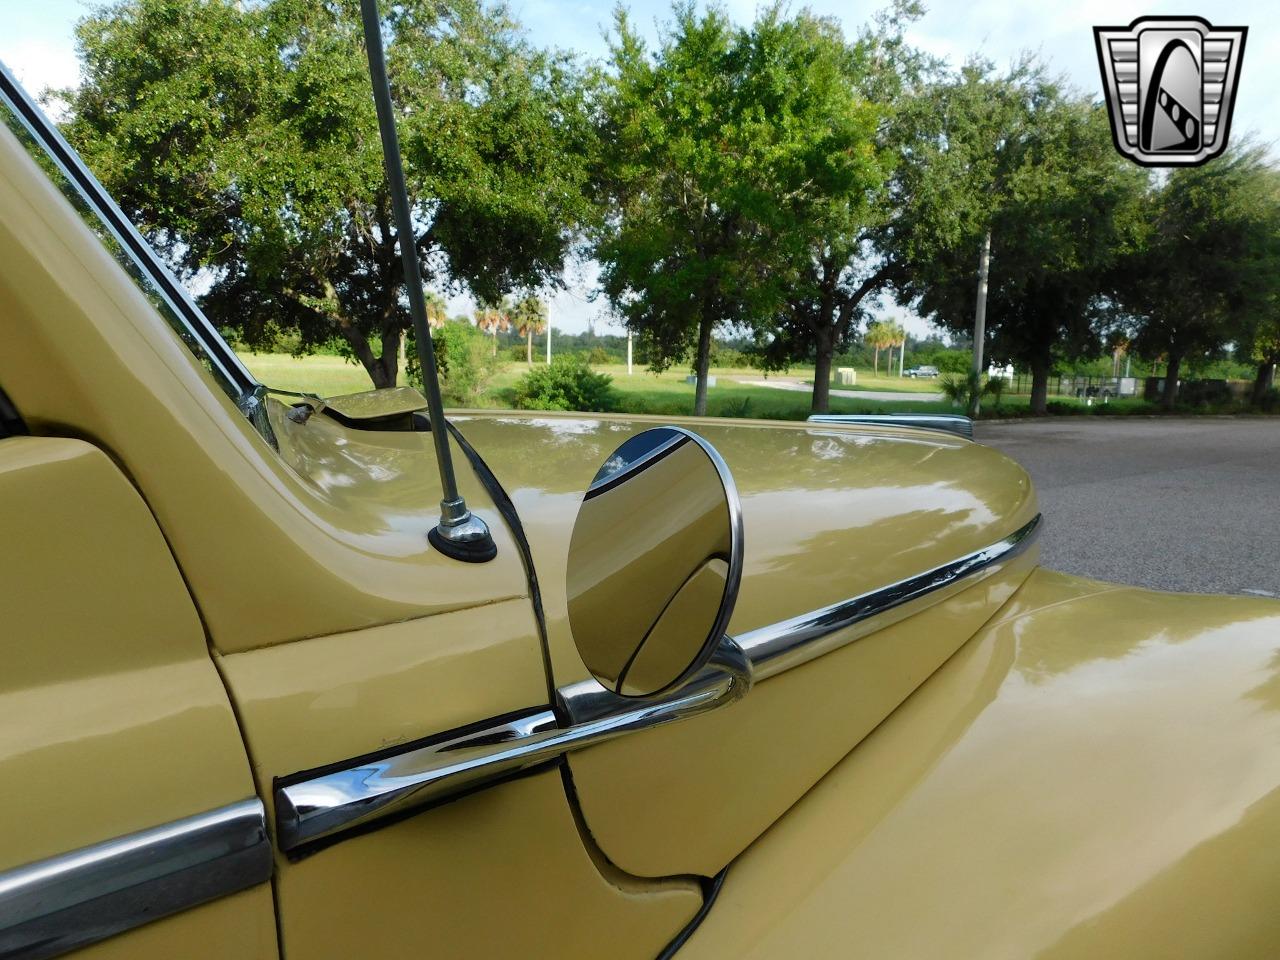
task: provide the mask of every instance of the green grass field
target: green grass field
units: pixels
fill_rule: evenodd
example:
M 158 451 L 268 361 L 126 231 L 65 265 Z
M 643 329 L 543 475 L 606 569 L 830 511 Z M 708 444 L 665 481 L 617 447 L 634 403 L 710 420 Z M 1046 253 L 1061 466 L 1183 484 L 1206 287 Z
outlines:
M 297 358 L 284 354 L 245 354 L 240 355 L 254 376 L 272 388 L 333 396 L 372 389 L 370 379 L 361 367 L 338 356 L 319 355 Z M 809 392 L 788 391 L 736 382 L 765 378 L 759 370 L 744 368 L 712 368 L 719 383 L 709 391 L 708 413 L 713 416 L 802 421 L 810 412 Z M 620 412 L 677 416 L 693 414 L 694 387 L 684 382 L 687 372 L 682 369 L 653 374 L 638 366 L 629 377 L 623 365 L 603 365 L 596 369 L 611 376 Z M 899 403 L 832 396 L 831 413 L 959 412 L 946 401 Z M 523 362 L 511 362 L 493 378 L 481 402 L 484 407 L 507 409 L 513 407 L 514 385 L 528 368 Z M 871 370 L 859 370 L 857 389 L 902 392 L 936 392 L 938 381 L 901 379 L 895 376 L 873 376 Z M 1002 416 L 1022 416 L 1030 413 L 1026 397 L 1006 397 L 998 413 Z M 1144 412 L 1152 408 L 1146 403 L 1125 400 L 1112 403 L 1106 413 Z M 786 377 L 812 383 L 812 370 L 794 369 Z M 1067 398 L 1050 398 L 1083 412 L 1098 412 Z

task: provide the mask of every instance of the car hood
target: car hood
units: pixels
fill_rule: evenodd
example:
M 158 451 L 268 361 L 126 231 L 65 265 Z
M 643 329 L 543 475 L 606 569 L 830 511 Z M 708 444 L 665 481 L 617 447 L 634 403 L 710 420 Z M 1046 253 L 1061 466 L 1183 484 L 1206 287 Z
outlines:
M 630 435 L 659 424 L 676 423 L 702 436 L 720 452 L 733 475 L 742 503 L 745 550 L 743 579 L 728 632 L 738 634 L 822 607 L 922 572 L 989 545 L 1027 524 L 1037 513 L 1033 486 L 1023 468 L 996 451 L 947 433 L 878 426 L 584 415 L 459 413 L 450 419 L 487 464 L 513 501 L 527 537 L 540 586 L 557 685 L 586 677 L 568 631 L 564 587 L 569 539 L 582 495 L 606 457 Z

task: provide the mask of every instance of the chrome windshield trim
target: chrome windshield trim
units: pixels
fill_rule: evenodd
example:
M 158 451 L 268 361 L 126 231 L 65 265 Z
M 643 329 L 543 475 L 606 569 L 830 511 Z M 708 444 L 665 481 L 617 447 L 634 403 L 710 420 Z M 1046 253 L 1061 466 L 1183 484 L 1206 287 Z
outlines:
M 815 415 L 808 416 L 807 422 L 855 425 L 878 425 L 949 432 L 969 440 L 974 440 L 973 421 L 967 416 L 951 414 L 830 415 Z
M 267 881 L 272 872 L 272 853 L 266 830 L 263 804 L 254 798 L 0 873 L 0 957 L 4 960 L 37 960 L 57 956 L 149 922 Z
M 156 290 L 193 339 L 202 347 L 209 361 L 241 393 L 239 402 L 249 416 L 256 401 L 251 396 L 258 382 L 226 343 L 183 285 L 171 272 L 75 151 L 43 113 L 4 64 L 0 62 L 0 106 L 17 119 L 95 214 L 103 226 L 140 271 L 151 280 Z
M 477 727 L 419 748 L 358 763 L 311 778 L 278 786 L 275 793 L 279 845 L 285 852 L 304 853 L 308 847 L 391 816 L 428 806 L 507 778 L 573 751 L 601 743 L 627 733 L 694 716 L 742 697 L 750 686 L 750 667 L 736 646 L 726 639 L 705 669 L 687 685 L 661 698 L 647 700 L 619 697 L 591 679 L 560 692 L 575 707 L 570 724 L 561 728 L 551 708 L 536 709 L 519 717 Z
M 1021 553 L 1033 543 L 1041 527 L 1042 516 L 1038 514 L 1026 524 L 1008 536 L 986 547 L 919 574 L 832 605 L 751 631 L 735 638 L 749 659 L 756 679 L 762 680 L 822 656 L 938 602 L 994 572 L 1000 565 Z

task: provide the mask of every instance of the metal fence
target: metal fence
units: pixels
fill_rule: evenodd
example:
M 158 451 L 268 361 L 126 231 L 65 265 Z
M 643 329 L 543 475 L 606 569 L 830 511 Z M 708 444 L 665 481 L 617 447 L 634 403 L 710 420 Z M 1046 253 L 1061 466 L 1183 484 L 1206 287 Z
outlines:
M 1134 377 L 1093 376 L 1049 376 L 1048 395 L 1079 398 L 1094 397 L 1126 397 L 1141 396 L 1143 391 L 1143 379 Z M 1008 379 L 1005 393 L 1016 395 L 1030 395 L 1032 380 L 1030 373 L 1019 373 Z

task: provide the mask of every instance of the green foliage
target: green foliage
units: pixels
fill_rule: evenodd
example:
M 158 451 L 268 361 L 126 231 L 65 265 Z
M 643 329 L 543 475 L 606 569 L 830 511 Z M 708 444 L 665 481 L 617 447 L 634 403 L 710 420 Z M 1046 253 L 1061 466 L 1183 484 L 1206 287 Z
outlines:
M 583 355 L 562 353 L 553 357 L 550 365 L 536 366 L 523 376 L 516 385 L 514 394 L 515 406 L 520 409 L 602 412 L 612 409 L 614 400 L 610 376 L 592 371 Z
M 409 325 L 357 3 L 353 0 L 123 0 L 91 12 L 77 27 L 84 82 L 61 95 L 69 111 L 64 133 L 127 211 L 182 275 L 212 279 L 202 303 L 216 324 L 236 329 L 245 344 L 265 344 L 273 325 L 298 333 L 303 351 L 340 337 L 378 385 L 394 384 L 401 337 Z M 406 0 L 384 10 L 388 61 L 415 221 L 421 230 L 413 239 L 430 280 L 459 281 L 483 299 L 558 279 L 574 226 L 590 211 L 583 188 L 590 136 L 580 72 L 566 57 L 532 50 L 503 8 L 483 0 Z
M 1125 260 L 1116 290 L 1136 348 L 1151 356 L 1163 356 L 1167 362 L 1167 387 L 1162 402 L 1167 409 L 1175 404 L 1181 363 L 1196 355 L 1220 355 L 1224 345 L 1234 340 L 1251 344 L 1258 359 L 1279 348 L 1271 343 L 1280 288 L 1280 177 L 1263 150 L 1245 145 L 1204 166 L 1174 169 L 1160 187 L 1146 194 L 1142 231 Z
M 501 366 L 501 360 L 493 355 L 490 339 L 469 323 L 454 320 L 446 322 L 431 332 L 443 398 L 452 405 L 477 407 L 491 379 Z M 410 329 L 407 356 L 407 376 L 410 382 L 421 388 L 422 378 L 413 341 L 413 333 Z
M 938 386 L 945 399 L 953 405 L 964 408 L 970 416 L 975 416 L 981 399 L 990 396 L 997 411 L 1002 403 L 1006 382 L 1002 377 L 987 378 L 970 369 L 967 373 L 960 375 L 948 375 L 940 378 Z
M 1101 353 L 1108 280 L 1137 231 L 1148 174 L 1116 154 L 1103 108 L 1064 89 L 1029 61 L 998 77 L 985 64 L 971 63 L 956 77 L 931 89 L 920 104 L 918 147 L 910 153 L 904 184 L 913 226 L 892 238 L 889 252 L 910 263 L 909 275 L 899 287 L 898 298 L 915 303 L 919 312 L 955 332 L 969 332 L 973 326 L 979 253 L 986 233 L 992 238 L 987 313 L 987 355 L 1024 365 L 1043 386 L 1054 363 Z

